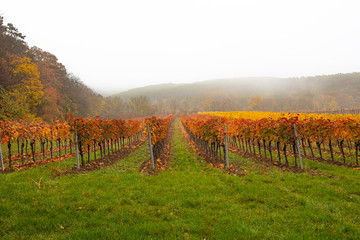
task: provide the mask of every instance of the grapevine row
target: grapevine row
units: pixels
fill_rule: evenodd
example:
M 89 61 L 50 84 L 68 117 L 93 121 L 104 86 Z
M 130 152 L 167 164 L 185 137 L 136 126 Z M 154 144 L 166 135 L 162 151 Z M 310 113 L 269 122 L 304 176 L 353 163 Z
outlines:
M 306 116 L 299 114 L 286 117 L 283 113 L 282 117 L 274 118 L 266 117 L 267 113 L 253 112 L 253 119 L 235 118 L 233 112 L 231 118 L 221 117 L 221 113 L 214 113 L 215 116 L 207 115 L 192 115 L 185 117 L 181 117 L 183 122 L 194 136 L 202 141 L 205 149 L 212 155 L 216 155 L 223 144 L 225 133 L 222 126 L 226 125 L 231 145 L 244 152 L 262 155 L 267 159 L 267 152 L 273 162 L 273 151 L 277 151 L 278 162 L 282 162 L 282 155 L 286 164 L 289 165 L 288 152 L 295 157 L 294 166 L 298 165 L 297 158 L 296 139 L 294 131 L 294 125 L 296 125 L 298 131 L 302 149 L 304 154 L 310 156 L 324 159 L 323 151 L 330 153 L 331 161 L 335 161 L 335 157 L 341 157 L 343 162 L 346 163 L 346 157 L 351 155 L 351 150 L 355 150 L 355 161 L 358 166 L 358 155 L 360 144 L 360 121 L 355 117 L 341 118 L 338 116 L 331 115 L 331 118 L 307 118 Z M 314 148 L 317 148 L 318 156 L 314 155 Z M 345 144 L 347 145 L 348 153 L 345 153 Z M 231 113 L 223 113 L 226 117 Z
M 165 140 L 169 132 L 169 128 L 175 117 L 174 115 L 169 115 L 169 116 L 162 118 L 158 118 L 154 116 L 149 118 L 145 118 L 145 125 L 148 125 L 149 127 L 151 140 L 154 157 L 155 159 L 159 159 L 162 152 L 164 148 Z
M 294 139 L 294 131 L 291 129 L 294 124 L 297 126 L 302 148 L 305 155 L 310 152 L 312 157 L 315 157 L 314 148 L 316 148 L 320 159 L 324 159 L 323 154 L 324 151 L 330 153 L 331 160 L 335 162 L 335 156 L 341 157 L 343 163 L 346 163 L 346 156 L 355 156 L 356 165 L 358 165 L 358 154 L 360 146 L 360 115 L 344 115 L 340 114 L 336 115 L 324 114 L 291 114 L 263 112 L 230 112 L 220 113 L 219 112 L 214 115 L 226 117 L 230 116 L 229 123 L 235 127 L 239 125 L 244 121 L 248 121 L 250 128 L 257 128 L 253 132 L 256 140 L 276 141 L 276 145 L 281 144 L 286 148 L 286 144 L 293 143 Z M 240 130 L 233 129 L 233 136 L 237 134 Z M 244 114 L 252 118 L 250 119 L 243 119 Z M 290 131 L 284 133 L 284 129 L 280 128 L 284 127 Z M 248 138 L 255 139 L 251 134 Z M 346 148 L 348 153 L 344 153 Z
M 181 114 L 181 121 L 186 131 L 199 149 L 200 149 L 210 158 L 218 159 L 216 158 L 222 158 L 222 150 L 224 150 L 224 140 L 225 134 L 223 126 L 225 122 L 223 118 L 217 117 L 211 117 L 201 116 L 193 114 L 186 117 Z M 225 159 L 225 151 L 223 155 Z
M 14 121 L 15 120 L 0 121 L 0 131 L 1 143 L 8 146 L 7 157 L 3 162 L 8 162 L 8 166 L 7 170 L 13 167 L 17 169 L 40 164 L 35 157 L 42 156 L 42 163 L 52 161 L 61 160 L 62 155 L 66 155 L 67 147 L 70 151 L 69 156 L 73 156 L 74 138 L 75 129 L 77 133 L 80 155 L 84 166 L 84 154 L 88 152 L 88 162 L 90 159 L 90 153 L 92 150 L 96 161 L 96 155 L 97 145 L 100 149 L 101 157 L 108 155 L 112 152 L 118 150 L 126 144 L 131 144 L 138 139 L 142 133 L 143 125 L 143 120 L 121 120 L 123 119 L 113 120 L 107 119 L 103 120 L 90 118 L 86 119 L 80 118 L 72 118 L 69 122 L 59 121 L 55 121 L 51 124 L 44 122 L 32 122 L 25 119 Z M 54 157 L 54 146 L 56 142 L 58 146 L 58 157 Z M 17 146 L 17 157 L 13 153 L 13 146 Z M 30 145 L 31 155 L 28 152 L 28 145 Z M 50 160 L 46 157 L 50 154 Z M 36 147 L 40 145 L 40 150 Z M 16 162 L 21 159 L 21 163 Z
M 81 160 L 81 165 L 84 166 L 84 155 L 87 153 L 88 164 L 91 158 L 90 153 L 92 150 L 94 154 L 94 159 L 96 162 L 96 149 L 98 145 L 100 150 L 101 158 L 120 151 L 122 149 L 127 145 L 132 145 L 138 141 L 142 135 L 142 131 L 144 127 L 143 121 L 137 120 L 109 119 L 100 120 L 98 117 L 94 119 L 92 118 L 83 119 L 85 118 L 72 118 L 70 122 L 70 129 L 72 133 L 76 131 L 80 156 Z

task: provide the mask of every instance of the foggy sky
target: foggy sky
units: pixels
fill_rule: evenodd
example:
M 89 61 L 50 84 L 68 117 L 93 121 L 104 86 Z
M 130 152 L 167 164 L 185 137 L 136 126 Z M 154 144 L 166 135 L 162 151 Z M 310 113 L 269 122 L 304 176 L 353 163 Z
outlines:
M 80 77 L 83 82 L 94 89 L 114 93 L 131 88 L 160 83 L 182 83 L 221 78 L 230 78 L 256 76 L 290 77 L 355 72 L 359 72 L 360 40 L 360 26 L 359 1 L 331 0 L 302 1 L 282 0 L 271 1 L 267 0 L 181 0 L 177 1 L 167 0 L 96 1 L 66 0 L 59 1 L 39 0 L 1 0 L 0 13 L 5 17 L 5 21 L 13 23 L 25 37 L 30 46 L 35 45 L 56 55 L 69 71 Z

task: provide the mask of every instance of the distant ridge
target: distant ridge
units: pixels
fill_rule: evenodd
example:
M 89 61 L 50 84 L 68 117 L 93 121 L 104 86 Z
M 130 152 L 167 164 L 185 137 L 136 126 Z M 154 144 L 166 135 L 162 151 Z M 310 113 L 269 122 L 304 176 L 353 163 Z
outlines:
M 185 84 L 176 84 L 172 83 L 146 86 L 125 91 L 114 95 L 122 98 L 126 100 L 132 97 L 145 96 L 151 100 L 155 100 L 171 98 L 184 98 L 198 96 L 204 96 L 215 93 L 220 94 L 225 94 L 231 96 L 235 96 L 250 97 L 256 95 L 267 97 L 294 97 L 300 94 L 316 94 L 329 95 L 335 97 L 342 95 L 349 95 L 354 98 L 359 99 L 360 104 L 360 73 L 353 73 L 315 76 L 308 77 L 292 78 L 255 77 L 224 79 L 217 79 Z

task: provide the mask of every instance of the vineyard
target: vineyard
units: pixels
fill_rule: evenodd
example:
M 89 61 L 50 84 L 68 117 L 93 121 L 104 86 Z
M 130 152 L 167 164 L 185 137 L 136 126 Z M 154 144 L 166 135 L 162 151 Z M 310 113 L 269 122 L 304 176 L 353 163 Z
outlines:
M 275 240 L 360 240 L 360 100 L 359 43 L 360 1 L 221 1 L 217 0 L 179 1 L 24 1 L 5 0 L 0 2 L 0 240 L 55 240 L 59 239 L 198 240 L 264 239 Z
M 34 122 L 25 120 L 16 120 L 0 121 L 0 143 L 8 149 L 2 153 L 3 163 L 3 171 L 26 169 L 42 164 L 64 160 L 75 156 L 78 150 L 78 156 L 81 160 L 81 167 L 92 160 L 97 161 L 97 153 L 100 152 L 100 159 L 120 151 L 122 149 L 133 146 L 147 134 L 145 125 L 150 125 L 150 133 L 154 147 L 154 153 L 157 158 L 162 151 L 162 141 L 166 135 L 170 123 L 174 116 L 170 116 L 163 118 L 150 117 L 152 118 L 127 120 L 121 119 L 80 118 L 69 117 L 69 121 L 55 121 L 51 124 L 44 122 Z
M 158 118 L 154 117 L 148 118 L 145 119 L 145 124 L 150 127 L 149 128 L 150 135 L 154 158 L 155 159 L 161 158 L 160 157 L 160 156 L 164 147 L 164 141 L 168 134 L 168 130 L 171 124 L 175 117 L 174 115 L 171 115 L 164 118 Z
M 343 115 L 279 113 L 265 112 L 208 112 L 179 117 L 188 134 L 209 159 L 220 159 L 219 165 L 226 164 L 225 137 L 228 142 L 230 150 L 237 151 L 244 154 L 250 154 L 272 161 L 274 165 L 300 167 L 300 161 L 301 156 L 315 160 L 355 167 L 359 166 L 360 134 L 360 115 Z M 43 122 L 33 122 L 26 119 L 14 121 L 0 121 L 0 134 L 2 146 L 3 171 L 18 170 L 36 166 L 42 164 L 67 159 L 75 156 L 77 151 L 82 166 L 91 161 L 97 161 L 97 154 L 100 153 L 99 160 L 118 152 L 122 149 L 133 146 L 140 141 L 144 141 L 147 135 L 151 142 L 152 158 L 152 164 L 154 168 L 154 161 L 160 158 L 169 127 L 176 116 L 172 115 L 161 118 L 153 117 L 129 120 L 119 119 L 81 118 L 69 117 L 69 121 L 55 121 L 50 124 Z M 298 136 L 294 135 L 296 129 Z
M 34 122 L 27 120 L 1 121 L 1 146 L 5 166 L 4 173 L 0 175 L 0 238 L 5 239 L 100 239 L 144 239 L 150 238 L 171 239 L 237 239 L 241 236 L 246 236 L 250 239 L 277 239 L 282 232 L 282 239 L 357 239 L 360 233 L 358 217 L 360 199 L 358 155 L 359 148 L 357 116 L 316 115 L 251 112 L 234 112 L 230 113 L 206 113 L 176 116 L 152 117 L 126 120 L 122 119 L 83 118 L 69 117 L 68 121 Z M 300 162 L 302 156 L 303 170 Z
M 229 138 L 229 145 L 233 148 L 244 153 L 269 159 L 277 165 L 283 163 L 287 166 L 292 165 L 299 168 L 299 149 L 303 156 L 313 159 L 355 167 L 359 166 L 360 130 L 360 117 L 356 115 L 300 114 L 292 114 L 261 112 L 211 112 L 209 113 L 203 113 L 186 116 L 181 116 L 182 122 L 188 131 L 198 142 L 200 147 L 211 157 L 217 157 L 225 156 L 225 151 L 222 155 L 224 144 L 225 135 Z M 296 138 L 295 131 L 295 127 L 299 135 Z M 224 126 L 226 126 L 227 132 L 225 133 Z M 292 156 L 290 161 L 289 156 Z

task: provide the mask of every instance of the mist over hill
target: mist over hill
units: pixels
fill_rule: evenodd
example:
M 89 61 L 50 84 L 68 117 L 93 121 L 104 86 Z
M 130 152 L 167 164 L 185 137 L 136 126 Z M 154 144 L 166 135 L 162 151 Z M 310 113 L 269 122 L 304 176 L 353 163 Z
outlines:
M 325 75 L 320 76 L 295 78 L 270 78 L 260 77 L 211 80 L 186 84 L 175 84 L 171 83 L 167 84 L 152 85 L 133 89 L 113 95 L 125 99 L 130 99 L 131 97 L 144 96 L 152 100 L 155 100 L 174 97 L 191 97 L 195 95 L 202 95 L 212 93 L 218 93 L 233 94 L 247 96 L 261 95 L 266 96 L 280 97 L 293 96 L 293 94 L 300 94 L 304 92 L 313 92 L 337 96 L 340 92 L 344 93 L 349 91 L 350 95 L 355 95 L 360 89 L 360 73 L 351 73 L 347 74 Z M 337 91 L 337 94 L 332 91 Z
M 306 111 L 331 110 L 342 108 L 352 108 L 360 106 L 360 73 L 350 73 L 346 74 L 340 74 L 293 78 L 282 78 L 260 77 L 225 79 L 211 80 L 186 84 L 166 84 L 154 85 L 132 89 L 115 95 L 112 97 L 119 97 L 125 101 L 129 101 L 133 98 L 142 97 L 146 98 L 158 111 L 171 112 L 176 111 L 180 112 L 205 111 L 257 110 L 276 111 Z

